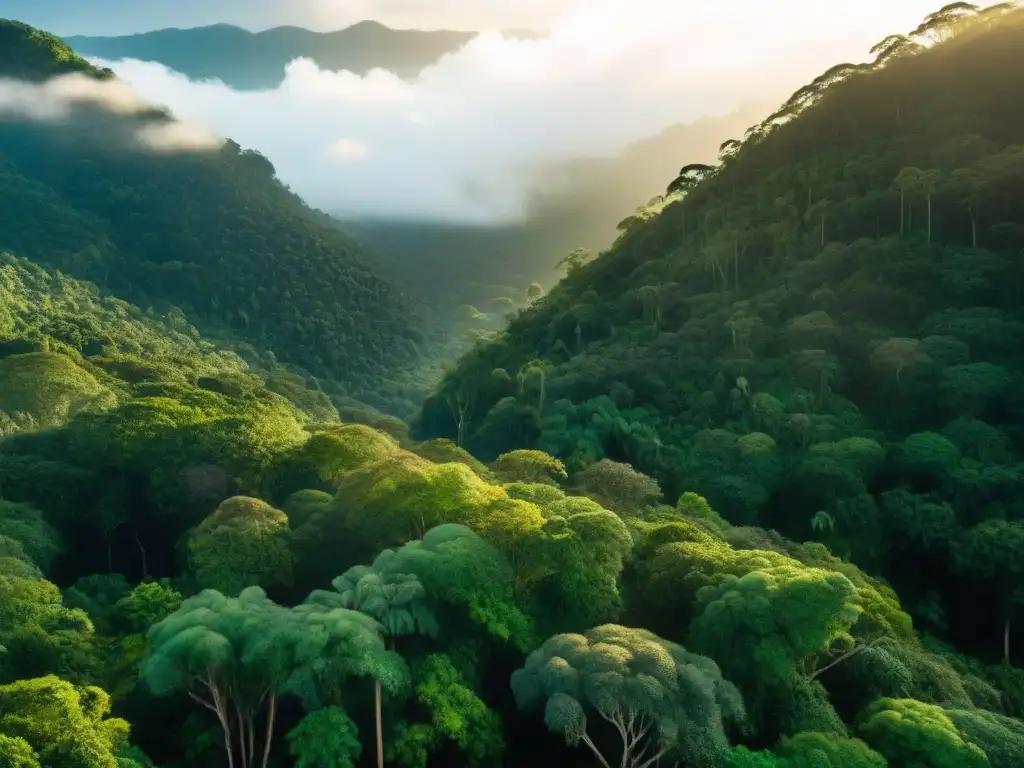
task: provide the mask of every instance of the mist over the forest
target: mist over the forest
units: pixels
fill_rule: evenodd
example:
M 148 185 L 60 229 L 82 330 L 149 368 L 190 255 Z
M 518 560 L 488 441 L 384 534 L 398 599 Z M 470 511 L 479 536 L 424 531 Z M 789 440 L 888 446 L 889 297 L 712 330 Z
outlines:
M 841 9 L 798 8 L 806 24 L 797 29 L 776 6 L 738 10 L 734 1 L 703 9 L 646 0 L 636 3 L 603 2 L 564 16 L 545 38 L 534 40 L 514 39 L 486 32 L 408 81 L 380 69 L 365 75 L 325 71 L 309 60 L 293 60 L 279 89 L 257 92 L 237 92 L 217 81 L 195 82 L 155 62 L 104 62 L 145 95 L 168 105 L 179 117 L 203 122 L 212 129 L 270 157 L 282 179 L 315 206 L 347 218 L 395 218 L 464 223 L 512 222 L 525 216 L 532 189 L 542 185 L 550 196 L 553 178 L 542 170 L 577 157 L 612 157 L 637 140 L 657 134 L 668 125 L 731 112 L 749 99 L 783 96 L 841 56 L 860 60 L 871 43 L 893 23 L 891 18 L 871 20 L 880 3 L 862 3 Z M 739 36 L 749 41 L 725 58 L 713 54 Z M 903 10 L 910 24 L 929 4 L 913 1 Z M 674 169 L 687 157 L 665 157 L 666 182 Z
M 172 119 L 158 106 L 148 101 L 129 85 L 119 80 L 99 80 L 77 73 L 57 77 L 43 83 L 32 83 L 0 77 L 0 121 L 32 121 L 44 123 L 66 123 L 72 121 L 78 134 L 100 142 L 110 147 L 160 153 L 213 151 L 222 146 L 223 140 L 197 122 Z M 109 115 L 149 117 L 137 122 L 110 121 L 103 118 Z

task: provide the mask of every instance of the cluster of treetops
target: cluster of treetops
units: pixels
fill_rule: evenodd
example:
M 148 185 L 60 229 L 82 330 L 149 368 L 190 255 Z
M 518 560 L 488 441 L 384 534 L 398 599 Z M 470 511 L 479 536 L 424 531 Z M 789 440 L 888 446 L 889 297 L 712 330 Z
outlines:
M 0 269 L 0 764 L 28 768 L 141 768 L 187 766 L 338 768 L 376 764 L 424 768 L 429 765 L 692 766 L 1015 768 L 1024 755 L 1024 672 L 1007 663 L 983 663 L 916 629 L 892 589 L 817 543 L 799 544 L 756 526 L 730 524 L 698 494 L 689 491 L 670 504 L 655 479 L 607 458 L 570 473 L 559 459 L 538 450 L 513 450 L 484 465 L 448 439 L 415 442 L 399 420 L 349 406 L 343 422 L 332 400 L 296 375 L 255 370 L 178 322 L 162 322 L 90 285 L 6 255 Z
M 988 102 L 1013 92 L 1024 47 L 1024 16 L 1007 7 L 982 12 L 959 3 L 932 16 L 910 38 L 940 38 L 924 50 L 890 39 L 880 62 L 813 88 L 794 118 L 752 136 L 703 179 L 665 199 L 661 210 L 625 223 L 619 244 L 593 262 L 574 252 L 563 284 L 462 361 L 427 404 L 415 429 L 448 435 L 422 441 L 399 421 L 320 388 L 316 379 L 254 364 L 204 338 L 180 311 L 160 318 L 84 282 L 9 255 L 0 264 L 0 763 L 26 768 L 462 766 L 708 766 L 714 768 L 1016 768 L 1024 763 L 1024 685 L 1009 620 L 1021 592 L 1020 407 L 1014 399 L 1024 322 L 1020 307 L 1012 118 Z M 947 182 L 981 174 L 970 205 Z
M 1014 93 L 1024 86 L 1024 11 L 1007 2 L 987 9 L 957 2 L 930 15 L 911 33 L 882 39 L 867 64 L 838 64 L 803 88 L 741 141 L 725 142 L 718 166 L 686 165 L 658 205 L 622 222 L 618 243 L 595 259 L 582 250 L 566 257 L 567 276 L 558 286 L 465 356 L 446 376 L 412 425 L 417 439 L 447 437 L 485 462 L 515 449 L 543 449 L 575 472 L 603 459 L 626 462 L 657 480 L 670 497 L 697 491 L 731 524 L 769 527 L 796 541 L 815 540 L 895 587 L 918 627 L 988 660 L 1020 658 L 1024 645 L 1013 631 L 1013 615 L 1024 599 L 1024 410 L 1018 397 L 1024 373 L 1024 137 Z
M 420 317 L 418 300 L 403 293 L 330 216 L 311 209 L 276 177 L 273 165 L 264 156 L 228 140 L 219 151 L 150 152 L 135 150 L 122 138 L 142 122 L 169 120 L 168 112 L 157 108 L 142 115 L 111 115 L 99 107 L 78 106 L 68 120 L 51 122 L 4 120 L 0 127 L 0 248 L 100 286 L 101 290 L 162 315 L 181 310 L 210 337 L 275 350 L 284 361 L 316 374 L 324 388 L 409 418 L 414 414 L 435 375 L 431 359 L 440 338 L 433 324 Z M 14 21 L 0 20 L 0 76 L 35 82 L 70 73 L 107 81 L 114 73 L 93 67 L 58 38 Z

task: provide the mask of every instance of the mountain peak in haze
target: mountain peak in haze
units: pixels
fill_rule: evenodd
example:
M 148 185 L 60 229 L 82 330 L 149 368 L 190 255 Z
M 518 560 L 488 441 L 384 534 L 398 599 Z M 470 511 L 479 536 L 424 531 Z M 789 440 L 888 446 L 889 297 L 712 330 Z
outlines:
M 413 77 L 448 53 L 459 49 L 479 33 L 453 30 L 405 30 L 393 29 L 375 20 L 365 20 L 340 30 L 323 33 L 292 26 L 283 26 L 256 32 L 225 24 L 183 29 L 170 28 L 120 37 L 68 37 L 65 42 L 81 54 L 109 60 L 130 59 L 158 62 L 195 80 L 216 79 L 237 90 L 258 90 L 275 88 L 282 82 L 286 65 L 298 58 L 309 58 L 322 68 L 333 71 L 348 70 L 361 75 L 373 69 L 382 68 L 406 78 Z M 520 38 L 536 37 L 536 33 L 519 30 L 505 33 Z
M 368 19 L 357 22 L 345 29 L 349 31 L 360 29 L 389 30 L 391 29 L 379 21 Z

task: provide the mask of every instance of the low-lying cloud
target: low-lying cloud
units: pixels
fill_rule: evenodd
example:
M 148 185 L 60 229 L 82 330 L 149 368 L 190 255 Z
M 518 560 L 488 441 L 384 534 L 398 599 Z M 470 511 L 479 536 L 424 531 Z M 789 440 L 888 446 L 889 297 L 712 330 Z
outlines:
M 236 92 L 219 82 L 195 82 L 158 64 L 135 61 L 104 62 L 142 93 L 170 107 L 182 119 L 196 121 L 270 157 L 282 179 L 315 206 L 349 217 L 399 217 L 482 223 L 513 220 L 523 214 L 539 169 L 575 157 L 616 155 L 630 142 L 655 134 L 668 125 L 730 111 L 745 100 L 786 93 L 841 59 L 863 60 L 871 44 L 887 34 L 911 28 L 934 4 L 934 0 L 906 0 L 896 12 L 884 0 L 856 0 L 825 4 L 786 0 L 770 3 L 729 0 L 700 4 L 671 0 L 587 0 L 553 26 L 548 37 L 537 40 L 508 39 L 496 32 L 486 32 L 408 82 L 381 70 L 362 76 L 322 70 L 308 59 L 289 63 L 283 85 L 270 92 Z M 686 157 L 666 157 L 666 182 Z
M 53 78 L 43 83 L 34 83 L 0 78 L 0 120 L 24 120 L 44 122 L 58 122 L 73 120 L 82 108 L 97 108 L 106 113 L 123 116 L 145 115 L 161 107 L 145 98 L 127 82 L 120 80 L 100 80 L 78 73 L 73 73 Z M 145 121 L 137 125 L 125 126 L 129 131 L 129 141 L 136 150 L 166 153 L 192 151 L 210 151 L 221 147 L 224 141 L 200 123 L 169 119 Z

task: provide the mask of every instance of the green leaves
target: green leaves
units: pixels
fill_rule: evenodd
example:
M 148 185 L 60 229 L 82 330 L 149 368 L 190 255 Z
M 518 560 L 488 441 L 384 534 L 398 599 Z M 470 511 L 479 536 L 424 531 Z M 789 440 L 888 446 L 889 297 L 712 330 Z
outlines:
M 149 630 L 150 651 L 139 672 L 154 694 L 160 696 L 183 690 L 196 702 L 215 713 L 223 730 L 225 748 L 230 758 L 236 733 L 234 717 L 237 713 L 239 733 L 247 732 L 263 708 L 268 708 L 265 749 L 270 749 L 278 693 L 295 693 L 309 710 L 340 699 L 340 687 L 349 675 L 372 677 L 390 692 L 398 692 L 408 684 L 408 671 L 401 657 L 386 649 L 376 619 L 356 611 L 310 603 L 291 609 L 272 603 L 258 587 L 248 587 L 235 599 L 209 589 L 185 601 L 179 609 Z
M 566 693 L 556 692 L 549 698 L 544 706 L 544 721 L 550 731 L 564 735 L 567 744 L 577 746 L 586 733 L 587 719 L 581 702 L 576 698 Z M 521 700 L 517 694 L 517 701 Z
M 233 595 L 250 586 L 270 587 L 290 583 L 294 558 L 290 546 L 288 520 L 284 513 L 257 499 L 238 496 L 226 500 L 194 530 L 189 540 L 190 561 L 197 580 L 203 588 L 216 589 Z
M 0 734 L 0 764 L 6 768 L 41 768 L 37 754 L 28 742 L 20 736 L 11 736 Z
M 23 547 L 27 558 L 43 572 L 48 573 L 56 556 L 64 551 L 64 544 L 58 531 L 44 520 L 42 512 L 28 505 L 18 504 L 0 499 L 0 536 L 5 536 L 15 540 Z
M 363 566 L 356 566 L 334 580 L 331 585 L 337 590 L 341 607 L 361 612 L 376 619 L 380 623 L 384 635 L 390 639 L 413 634 L 437 635 L 438 629 L 437 622 L 427 606 L 425 590 L 416 575 L 390 572 L 383 575 Z
M 845 641 L 862 610 L 855 586 L 842 574 L 793 565 L 779 565 L 751 571 L 740 577 L 728 576 L 716 586 L 707 586 L 698 593 L 699 613 L 691 628 L 695 647 L 718 659 L 725 674 L 743 689 L 757 729 L 781 727 L 783 732 L 813 727 L 842 727 L 818 684 L 804 678 L 813 670 L 816 657 L 829 651 L 835 641 Z
M 6 650 L 0 657 L 0 674 L 3 680 L 10 681 L 19 677 L 32 677 L 58 673 L 78 682 L 89 673 L 94 662 L 91 645 L 93 632 L 93 626 L 85 612 L 64 606 L 59 588 L 47 581 L 18 574 L 0 575 L 0 643 Z
M 428 755 L 441 747 L 446 740 L 454 742 L 464 754 L 467 765 L 482 768 L 496 764 L 500 759 L 504 747 L 501 722 L 497 713 L 489 709 L 472 689 L 447 656 L 440 654 L 430 654 L 415 670 L 415 698 L 429 716 L 428 723 L 404 724 L 399 727 L 397 736 L 388 753 L 407 768 L 425 768 Z
M 352 676 L 372 678 L 380 682 L 385 691 L 397 693 L 408 687 L 409 675 L 405 662 L 397 653 L 388 650 L 381 634 L 381 626 L 374 618 L 358 611 L 330 607 L 312 602 L 291 609 L 295 622 L 286 625 L 296 664 L 291 675 L 284 684 L 285 689 L 300 696 L 307 708 L 316 708 L 326 702 L 341 703 L 341 687 L 346 678 Z
M 34 768 L 39 765 L 49 768 L 119 768 L 114 754 L 127 744 L 129 724 L 120 718 L 109 718 L 110 702 L 106 693 L 95 687 L 78 688 L 54 676 L 22 680 L 0 687 L 0 759 L 13 768 Z M 33 750 L 39 762 L 33 763 Z
M 46 352 L 0 358 L 0 411 L 12 416 L 22 414 L 38 427 L 52 427 L 61 425 L 73 414 L 86 410 L 100 410 L 112 406 L 116 401 L 115 394 L 102 385 L 88 372 L 63 355 Z
M 59 74 L 83 73 L 91 77 L 105 77 L 108 70 L 99 70 L 77 54 L 60 38 L 16 21 L 5 19 L 0 21 L 0 43 L 8 53 L 9 57 L 0 71 L 0 77 L 33 81 L 42 81 Z
M 857 733 L 894 765 L 926 765 L 932 768 L 988 768 L 990 764 L 984 752 L 975 744 L 965 740 L 944 711 L 939 707 L 908 699 L 881 699 L 868 708 L 862 717 Z
M 182 603 L 182 595 L 164 581 L 158 582 L 142 582 L 117 601 L 117 609 L 132 632 L 143 632 L 178 609 Z
M 504 483 L 536 483 L 556 486 L 568 480 L 564 464 L 559 460 L 541 451 L 529 450 L 517 450 L 499 456 L 490 467 Z
M 519 708 L 529 711 L 543 707 L 545 721 L 551 731 L 562 734 L 569 744 L 585 743 L 606 766 L 609 760 L 598 750 L 588 733 L 588 711 L 614 724 L 622 739 L 623 764 L 660 754 L 679 760 L 684 764 L 721 761 L 728 748 L 724 729 L 745 719 L 741 697 L 732 684 L 722 679 L 716 663 L 643 630 L 605 624 L 581 634 L 554 635 L 529 655 L 523 668 L 512 674 L 511 685 Z
M 802 732 L 790 737 L 783 737 L 775 751 L 787 761 L 790 768 L 868 768 L 888 768 L 887 760 L 858 739 L 849 739 L 830 734 L 810 732 Z
M 362 751 L 356 725 L 340 707 L 328 707 L 310 712 L 286 735 L 290 753 L 296 759 L 295 768 L 355 768 Z

